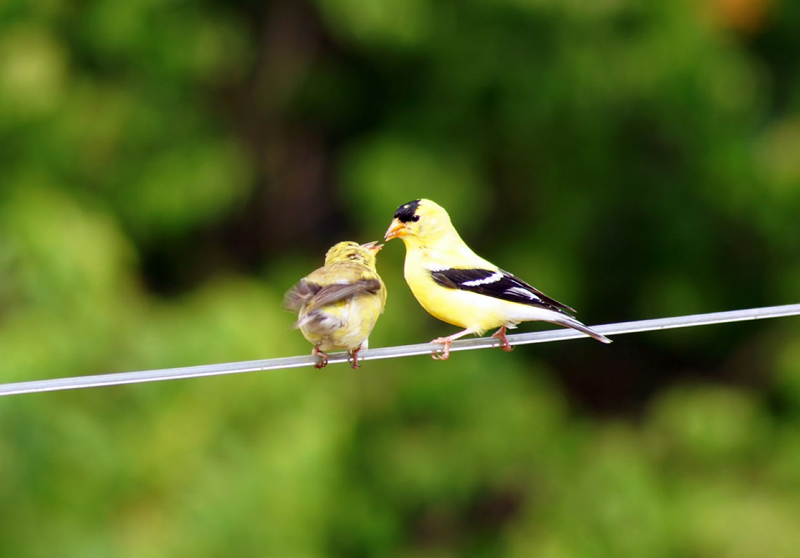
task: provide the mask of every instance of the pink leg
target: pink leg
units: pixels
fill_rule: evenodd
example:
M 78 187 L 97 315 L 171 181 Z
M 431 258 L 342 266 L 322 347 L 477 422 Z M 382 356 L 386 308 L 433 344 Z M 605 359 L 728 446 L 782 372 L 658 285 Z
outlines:
M 431 343 L 443 344 L 443 346 L 440 354 L 434 353 L 431 355 L 434 360 L 448 360 L 450 353 L 450 346 L 452 341 L 469 334 L 473 334 L 473 330 L 469 329 L 465 329 L 465 330 L 447 337 L 437 338 L 431 341 Z
M 350 362 L 351 368 L 356 369 L 358 369 L 360 366 L 358 362 L 358 354 L 361 349 L 360 347 L 355 349 L 350 353 L 352 358 Z
M 320 350 L 318 346 L 315 346 L 312 351 L 312 356 L 316 356 L 320 357 L 320 361 L 313 366 L 318 369 L 324 368 L 328 363 L 328 355 L 324 352 Z
M 513 347 L 509 343 L 506 337 L 506 326 L 503 326 L 491 336 L 494 338 L 497 338 L 501 340 L 501 344 L 500 346 L 504 351 L 509 352 L 513 350 Z

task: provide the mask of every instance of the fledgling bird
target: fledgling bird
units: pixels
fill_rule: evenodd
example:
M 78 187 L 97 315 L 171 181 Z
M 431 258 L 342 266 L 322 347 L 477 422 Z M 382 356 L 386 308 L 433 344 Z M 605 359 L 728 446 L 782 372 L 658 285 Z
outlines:
M 513 350 L 506 338 L 506 330 L 526 321 L 544 321 L 578 330 L 603 343 L 611 343 L 610 339 L 592 330 L 567 313 L 576 311 L 552 299 L 520 279 L 475 254 L 460 237 L 444 208 L 427 199 L 419 199 L 399 206 L 385 235 L 386 241 L 401 237 L 406 247 L 404 276 L 414 296 L 426 311 L 436 318 L 465 329 L 458 333 L 431 341 L 444 345 L 440 355 L 432 355 L 435 359 L 446 360 L 449 356 L 451 341 L 469 334 L 480 335 L 490 329 L 499 328 L 492 336 L 501 339 L 501 347 L 507 351 Z
M 368 338 L 379 316 L 383 311 L 387 295 L 386 288 L 376 269 L 376 254 L 383 246 L 373 242 L 360 245 L 356 242 L 346 241 L 332 246 L 326 254 L 324 266 L 314 271 L 300 281 L 285 294 L 283 308 L 298 312 L 298 319 L 293 327 L 299 328 L 306 339 L 314 345 L 312 355 L 321 357 L 316 368 L 322 368 L 328 364 L 327 351 L 344 349 L 351 355 L 351 368 L 359 368 L 358 355 L 360 350 L 368 348 Z

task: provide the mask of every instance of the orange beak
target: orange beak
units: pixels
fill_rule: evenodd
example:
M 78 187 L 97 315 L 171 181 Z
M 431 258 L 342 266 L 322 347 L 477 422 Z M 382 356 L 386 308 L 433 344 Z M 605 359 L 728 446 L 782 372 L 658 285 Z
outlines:
M 378 241 L 373 241 L 360 245 L 366 249 L 374 255 L 378 253 L 384 246 L 383 244 L 378 244 Z
M 395 238 L 400 238 L 408 234 L 408 230 L 405 224 L 398 219 L 395 218 L 392 222 L 384 237 L 387 242 Z

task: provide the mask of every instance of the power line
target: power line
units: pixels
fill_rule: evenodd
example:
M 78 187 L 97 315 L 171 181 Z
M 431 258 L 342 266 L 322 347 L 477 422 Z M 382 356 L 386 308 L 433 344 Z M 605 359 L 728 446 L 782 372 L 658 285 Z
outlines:
M 62 378 L 14 383 L 0 384 L 0 396 L 75 389 L 192 378 L 248 372 L 295 368 L 315 365 L 317 358 L 310 356 L 301 356 L 165 369 Z M 800 315 L 800 304 L 789 305 L 666 318 L 593 326 L 594 330 L 608 336 L 649 331 Z M 365 361 L 421 355 L 428 355 L 440 349 L 442 345 L 426 343 L 420 344 L 380 348 L 361 351 L 358 360 Z M 548 342 L 587 337 L 581 333 L 571 329 L 560 329 L 540 332 L 507 335 L 509 345 L 518 345 Z M 499 347 L 499 339 L 484 337 L 452 342 L 451 352 Z M 330 354 L 329 364 L 348 363 L 348 355 L 342 352 Z

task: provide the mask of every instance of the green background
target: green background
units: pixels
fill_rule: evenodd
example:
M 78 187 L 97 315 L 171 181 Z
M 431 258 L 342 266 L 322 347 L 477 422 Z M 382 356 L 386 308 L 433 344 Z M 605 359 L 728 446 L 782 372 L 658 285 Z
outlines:
M 379 240 L 398 205 L 420 196 L 445 205 L 464 238 L 477 252 L 580 311 L 579 319 L 596 324 L 800 302 L 800 3 L 789 0 L 321 0 L 227 1 L 137 0 L 7 0 L 0 5 L 0 383 L 308 354 L 311 349 L 279 305 L 285 290 L 321 263 L 325 250 L 337 240 Z M 797 557 L 800 541 L 800 318 L 785 319 L 621 336 L 610 347 L 586 340 L 455 354 L 445 363 L 421 357 L 369 362 L 356 372 L 344 365 L 0 398 L 0 556 L 16 557 L 330 556 L 337 557 Z M 388 305 L 371 338 L 372 347 L 424 342 L 456 330 L 430 317 L 415 303 L 402 278 L 403 245 L 397 240 L 380 252 L 379 269 L 389 288 Z

